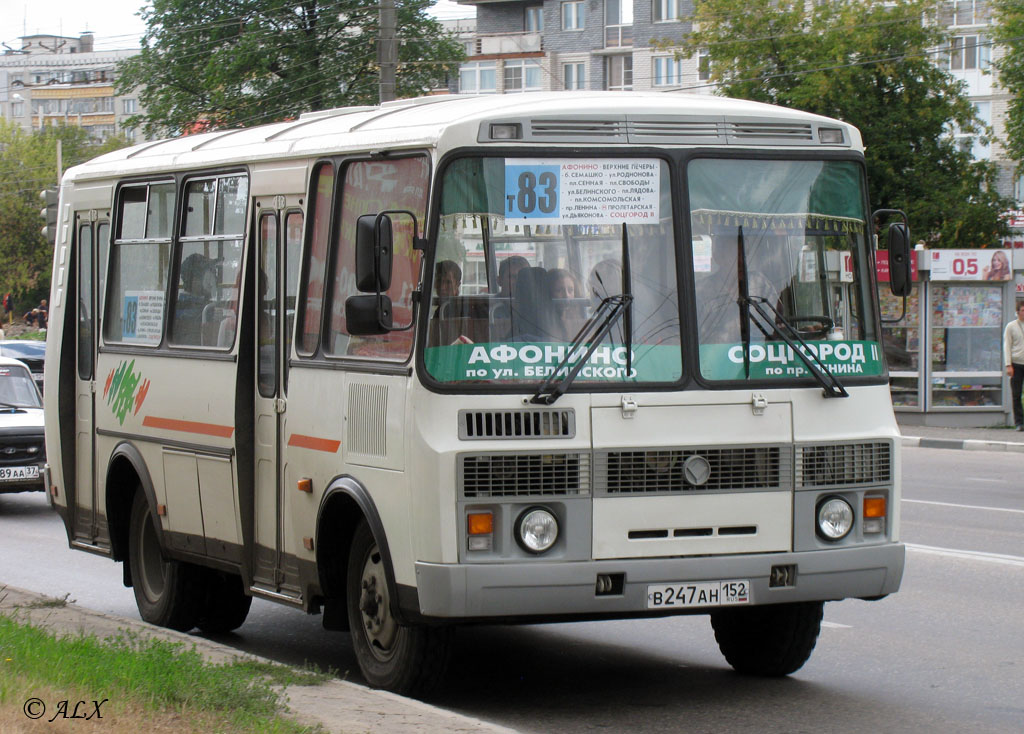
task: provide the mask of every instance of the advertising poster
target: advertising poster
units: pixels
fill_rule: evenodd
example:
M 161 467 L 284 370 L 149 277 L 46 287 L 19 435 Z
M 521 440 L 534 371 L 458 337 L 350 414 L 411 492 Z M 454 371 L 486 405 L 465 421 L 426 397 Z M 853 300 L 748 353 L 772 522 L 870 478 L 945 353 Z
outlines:
M 931 265 L 931 281 L 989 281 L 1002 282 L 1012 280 L 1012 251 L 1007 249 L 998 250 L 931 250 L 929 254 Z

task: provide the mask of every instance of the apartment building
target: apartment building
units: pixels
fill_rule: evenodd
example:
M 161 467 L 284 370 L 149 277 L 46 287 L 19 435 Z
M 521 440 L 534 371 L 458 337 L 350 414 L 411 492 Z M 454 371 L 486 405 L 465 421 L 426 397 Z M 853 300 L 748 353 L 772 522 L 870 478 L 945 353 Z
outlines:
M 81 126 L 95 141 L 101 141 L 120 132 L 130 141 L 141 140 L 141 134 L 123 124 L 126 118 L 140 112 L 137 94 L 117 95 L 114 88 L 117 62 L 136 54 L 138 50 L 94 50 L 94 36 L 89 32 L 77 37 L 46 35 L 22 36 L 20 50 L 7 49 L 0 57 L 0 116 L 27 129 L 39 129 L 47 125 L 64 124 Z
M 710 92 L 706 68 L 698 57 L 676 59 L 672 52 L 658 49 L 651 40 L 681 41 L 692 29 L 693 0 L 459 0 L 460 4 L 476 7 L 477 32 L 474 45 L 460 71 L 459 92 L 475 94 L 588 89 L 624 90 L 683 89 L 693 92 Z

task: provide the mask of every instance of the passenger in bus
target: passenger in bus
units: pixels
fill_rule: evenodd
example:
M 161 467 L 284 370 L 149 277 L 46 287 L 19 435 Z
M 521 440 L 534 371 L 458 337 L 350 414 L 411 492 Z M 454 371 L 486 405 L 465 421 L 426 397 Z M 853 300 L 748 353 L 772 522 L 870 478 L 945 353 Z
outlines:
M 446 298 L 453 298 L 457 296 L 461 287 L 462 273 L 461 269 L 458 264 L 450 260 L 443 260 L 438 262 L 435 268 L 435 282 L 434 286 L 435 292 L 439 299 Z
M 462 343 L 472 343 L 472 340 L 463 333 L 464 319 L 460 311 L 457 299 L 461 285 L 462 271 L 459 265 L 450 259 L 436 262 L 433 287 L 436 297 L 437 305 L 432 316 L 429 343 L 433 345 L 446 345 Z
M 517 281 L 512 312 L 510 338 L 516 342 L 533 343 L 551 340 L 548 326 L 551 310 L 551 302 L 550 289 L 546 281 L 547 271 L 542 267 L 529 267 L 520 271 Z
M 529 261 L 523 256 L 511 256 L 502 260 L 498 269 L 498 279 L 499 291 L 497 295 L 497 301 L 491 312 L 492 330 L 493 337 L 499 339 L 506 339 L 510 337 L 513 302 L 518 277 L 521 271 L 529 267 Z
M 606 297 L 623 293 L 622 272 L 621 263 L 617 260 L 609 258 L 599 262 L 592 268 L 588 278 L 588 295 L 591 299 L 595 308 Z
M 551 304 L 549 332 L 553 341 L 571 342 L 585 323 L 586 319 L 583 302 L 576 297 L 583 294 L 574 274 L 568 270 L 559 268 L 549 271 L 546 278 Z
M 200 253 L 192 253 L 183 260 L 180 271 L 179 286 L 175 308 L 172 334 L 174 343 L 189 345 L 203 345 L 204 325 L 212 320 L 212 313 L 208 309 L 212 304 L 216 287 L 216 262 Z M 214 330 L 208 341 L 212 342 L 216 337 L 216 328 L 219 324 L 219 319 L 217 324 L 211 326 Z
M 501 261 L 498 271 L 499 298 L 505 299 L 509 299 L 513 298 L 519 273 L 525 268 L 530 267 L 529 262 L 525 257 L 519 256 L 511 256 Z

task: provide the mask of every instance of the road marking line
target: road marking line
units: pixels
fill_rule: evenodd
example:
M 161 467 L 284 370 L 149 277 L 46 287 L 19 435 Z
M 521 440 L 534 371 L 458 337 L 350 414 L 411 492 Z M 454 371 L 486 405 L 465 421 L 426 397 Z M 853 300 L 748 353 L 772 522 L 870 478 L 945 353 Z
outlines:
M 1007 513 L 1024 514 L 1024 510 L 1017 509 L 981 506 L 931 501 L 915 500 L 903 498 L 902 502 L 940 506 L 956 508 L 993 511 Z
M 1024 557 L 976 551 L 971 551 L 928 546 L 905 543 L 906 549 L 934 555 L 960 558 L 970 560 L 978 560 L 1024 568 Z
M 852 627 L 849 625 L 826 621 L 821 621 L 821 627 L 827 628 L 842 629 L 849 629 Z

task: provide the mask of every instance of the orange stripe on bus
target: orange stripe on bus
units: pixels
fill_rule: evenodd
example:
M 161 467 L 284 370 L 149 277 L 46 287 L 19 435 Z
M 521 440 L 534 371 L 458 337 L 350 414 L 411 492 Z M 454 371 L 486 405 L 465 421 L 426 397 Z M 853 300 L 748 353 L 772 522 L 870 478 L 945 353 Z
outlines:
M 144 416 L 143 425 L 147 427 L 226 438 L 231 438 L 235 427 L 222 425 L 149 416 Z
M 331 453 L 336 453 L 340 447 L 341 442 L 336 440 L 321 438 L 299 434 L 291 434 L 287 445 Z

